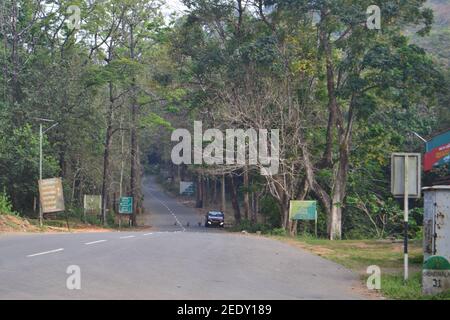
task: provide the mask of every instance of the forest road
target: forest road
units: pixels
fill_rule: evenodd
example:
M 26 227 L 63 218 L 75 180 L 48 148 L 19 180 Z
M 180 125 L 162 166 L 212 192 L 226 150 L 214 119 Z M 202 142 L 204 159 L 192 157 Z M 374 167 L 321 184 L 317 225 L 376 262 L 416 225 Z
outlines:
M 152 229 L 138 232 L 114 232 L 47 234 L 0 234 L 0 299 L 276 299 L 365 299 L 358 276 L 337 264 L 287 244 L 260 236 L 238 234 L 197 226 L 199 216 L 194 209 L 184 206 L 168 196 L 150 179 L 144 179 L 145 206 L 150 213 Z M 185 226 L 190 221 L 190 227 Z

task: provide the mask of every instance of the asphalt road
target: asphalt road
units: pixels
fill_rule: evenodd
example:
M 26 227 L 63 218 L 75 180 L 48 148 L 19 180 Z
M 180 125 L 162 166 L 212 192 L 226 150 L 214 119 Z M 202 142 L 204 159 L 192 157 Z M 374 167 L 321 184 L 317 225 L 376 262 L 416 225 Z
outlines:
M 229 233 L 216 229 L 206 229 L 195 225 L 200 217 L 193 209 L 182 206 L 159 190 L 150 180 L 145 180 L 145 204 L 153 229 L 141 232 L 115 232 L 64 234 L 44 234 L 0 235 L 0 299 L 360 299 L 365 298 L 352 288 L 358 286 L 358 277 L 337 264 L 280 242 L 261 237 Z M 66 270 L 74 264 L 80 268 L 81 289 L 68 290 L 66 284 L 69 275 Z

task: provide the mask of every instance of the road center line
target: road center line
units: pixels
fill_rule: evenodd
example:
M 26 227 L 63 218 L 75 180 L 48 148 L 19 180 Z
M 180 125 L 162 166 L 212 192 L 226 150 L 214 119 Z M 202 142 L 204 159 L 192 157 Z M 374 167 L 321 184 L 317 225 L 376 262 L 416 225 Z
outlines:
M 103 242 L 105 242 L 108 240 L 97 240 L 99 241 L 94 241 L 85 243 L 85 245 L 89 245 Z
M 128 236 L 120 237 L 120 239 L 124 239 L 133 238 L 136 236 L 130 235 L 132 236 Z
M 59 252 L 64 250 L 63 248 L 59 248 L 59 249 L 52 250 L 38 253 L 29 255 L 27 255 L 27 257 L 31 257 L 43 255 L 51 253 Z
M 150 191 L 150 196 L 151 196 L 167 209 L 172 215 L 174 217 L 176 222 L 182 230 L 184 232 L 186 231 L 185 227 L 182 224 L 178 219 L 176 215 L 174 213 L 168 206 L 168 205 L 153 194 Z

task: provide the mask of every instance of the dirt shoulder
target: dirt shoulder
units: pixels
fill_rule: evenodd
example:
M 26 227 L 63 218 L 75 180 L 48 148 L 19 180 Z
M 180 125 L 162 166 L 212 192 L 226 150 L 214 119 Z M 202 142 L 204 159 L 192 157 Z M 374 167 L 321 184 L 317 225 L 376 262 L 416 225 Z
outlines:
M 67 221 L 51 220 L 52 225 L 45 225 L 42 227 L 37 226 L 37 221 L 13 215 L 6 215 L 0 214 L 0 233 L 41 233 L 46 232 L 46 233 L 69 232 L 108 232 L 114 229 L 104 227 L 81 223 L 79 222 L 69 221 L 69 229 L 67 226 Z

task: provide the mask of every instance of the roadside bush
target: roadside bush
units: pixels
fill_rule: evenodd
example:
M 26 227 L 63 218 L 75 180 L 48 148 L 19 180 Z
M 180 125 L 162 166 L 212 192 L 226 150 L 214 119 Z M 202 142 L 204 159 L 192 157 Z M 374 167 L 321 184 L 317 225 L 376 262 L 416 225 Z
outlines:
M 12 209 L 12 205 L 8 195 L 7 195 L 5 191 L 4 190 L 1 194 L 0 192 L 0 214 L 9 215 L 14 215 L 18 216 L 18 213 L 16 212 Z
M 272 234 L 270 235 L 281 236 L 285 236 L 287 235 L 287 231 L 283 228 L 276 228 L 272 229 L 270 233 Z
M 66 214 L 67 214 L 69 218 L 77 219 L 81 221 L 84 219 L 83 208 L 77 207 L 67 206 L 66 209 Z
M 98 216 L 94 215 L 86 215 L 86 221 L 88 224 L 95 225 L 100 225 L 101 223 L 101 221 Z
M 270 232 L 270 228 L 267 224 L 261 223 L 253 223 L 249 220 L 242 220 L 240 224 L 235 225 L 232 229 L 234 231 L 244 231 L 244 230 L 250 233 L 256 233 L 258 230 L 262 233 L 268 233 Z
M 265 221 L 267 221 L 268 225 L 272 228 L 276 227 L 280 227 L 280 210 L 275 200 L 272 196 L 268 195 L 265 195 L 261 200 L 260 204 L 261 208 L 260 213 L 265 217 Z
M 111 210 L 109 210 L 107 214 L 106 220 L 107 224 L 107 225 L 112 226 L 116 225 L 115 224 L 115 215 L 113 211 Z

